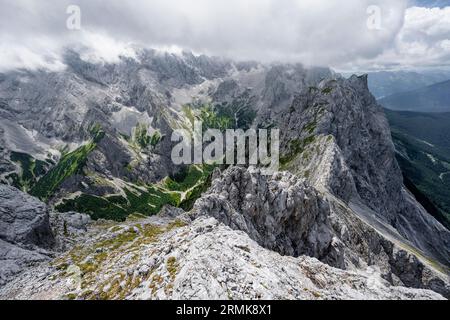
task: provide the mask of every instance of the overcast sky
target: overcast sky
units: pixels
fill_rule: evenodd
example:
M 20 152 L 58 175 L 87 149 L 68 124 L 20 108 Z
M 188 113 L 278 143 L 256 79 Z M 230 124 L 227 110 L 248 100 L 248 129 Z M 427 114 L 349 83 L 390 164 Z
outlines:
M 65 67 L 60 58 L 65 47 L 86 47 L 84 59 L 113 62 L 121 55 L 133 56 L 132 47 L 137 45 L 175 51 L 183 49 L 206 54 L 224 56 L 240 60 L 278 61 L 299 62 L 309 65 L 325 65 L 341 70 L 354 71 L 440 67 L 450 67 L 450 0 L 234 0 L 32 0 L 0 0 L 0 72 L 18 68 L 46 68 L 54 70 Z M 65 12 L 70 4 L 77 4 L 81 10 L 81 30 L 70 30 L 65 26 L 69 15 Z

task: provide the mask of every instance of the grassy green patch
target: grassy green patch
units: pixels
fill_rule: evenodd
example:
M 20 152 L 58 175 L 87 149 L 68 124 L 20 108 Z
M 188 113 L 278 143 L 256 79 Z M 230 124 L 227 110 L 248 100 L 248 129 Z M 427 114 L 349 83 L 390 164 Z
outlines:
M 211 104 L 205 104 L 195 108 L 189 105 L 183 106 L 183 112 L 192 125 L 196 119 L 203 122 L 203 130 L 212 129 L 217 129 L 224 131 L 227 129 L 248 129 L 251 125 L 256 116 L 256 112 L 251 107 L 250 101 L 252 100 L 248 93 L 244 93 L 244 94 L 232 101 L 226 103 L 213 105 Z
M 133 132 L 133 136 L 131 140 L 132 141 L 126 140 L 133 144 L 142 149 L 144 149 L 148 147 L 149 146 L 155 147 L 161 140 L 162 139 L 162 135 L 157 131 L 150 135 L 148 131 L 148 126 L 144 123 L 138 123 L 136 127 L 134 128 Z
M 73 199 L 66 199 L 62 201 L 63 202 L 54 208 L 60 212 L 75 211 L 85 213 L 90 215 L 94 219 L 106 219 L 120 221 L 124 221 L 129 213 L 119 205 L 118 205 L 104 197 L 99 197 L 87 194 L 83 194 Z
M 95 143 L 99 143 L 104 137 L 105 136 L 105 132 L 103 130 L 101 125 L 97 123 L 93 125 L 92 125 L 89 131 L 93 140 Z
M 172 280 L 175 278 L 178 271 L 177 270 L 178 267 L 177 262 L 175 257 L 169 257 L 167 261 L 167 269 L 169 273 Z
M 206 176 L 208 177 L 202 178 L 202 182 L 197 184 L 194 188 L 191 189 L 187 192 L 185 197 L 178 207 L 180 207 L 186 211 L 188 211 L 192 209 L 194 205 L 196 200 L 201 197 L 202 194 L 207 191 L 207 190 L 210 185 L 210 176 Z
M 83 194 L 72 199 L 65 199 L 55 208 L 61 212 L 75 211 L 89 214 L 94 219 L 105 219 L 119 221 L 125 221 L 129 215 L 138 215 L 149 216 L 159 213 L 164 205 L 169 205 L 187 210 L 191 208 L 195 202 L 208 187 L 209 178 L 215 166 L 202 165 L 204 166 L 192 166 L 174 177 L 164 179 L 161 184 L 142 186 L 141 187 L 130 185 L 123 190 L 126 196 L 120 195 L 115 195 L 100 197 L 91 195 Z
M 175 191 L 185 191 L 195 186 L 203 176 L 205 174 L 201 167 L 197 166 L 190 166 L 188 167 L 184 167 L 178 174 L 171 177 L 166 178 L 164 182 L 165 186 L 168 190 Z
M 292 161 L 300 154 L 304 151 L 306 147 L 307 147 L 314 142 L 316 137 L 312 135 L 302 140 L 296 139 L 295 139 L 291 141 L 289 146 L 289 150 L 287 153 L 280 157 L 280 163 L 282 168 L 284 167 Z
M 54 193 L 64 180 L 75 174 L 80 172 L 83 167 L 88 156 L 96 147 L 96 142 L 91 141 L 72 152 L 64 155 L 56 166 L 52 168 L 49 172 L 38 181 L 30 191 L 31 194 L 43 200 L 46 200 Z
M 135 240 L 138 236 L 138 234 L 134 228 L 129 228 L 124 232 L 120 233 L 116 236 L 98 243 L 96 245 L 97 248 L 106 248 L 109 250 L 107 251 L 115 250 Z
M 193 127 L 196 118 L 192 109 L 189 105 L 184 105 L 182 108 L 182 110 L 183 112 L 190 122 Z
M 317 122 L 315 119 L 314 121 L 306 125 L 303 129 L 303 130 L 308 132 L 309 134 L 313 134 L 317 126 Z
M 210 105 L 206 105 L 200 108 L 200 113 L 199 117 L 203 124 L 203 130 L 212 129 L 218 129 L 222 131 L 232 128 L 233 122 L 233 118 L 227 115 L 219 115 L 214 108 Z
M 246 130 L 250 128 L 256 116 L 256 112 L 252 109 L 255 102 L 253 97 L 250 96 L 249 92 L 244 92 L 244 93 L 232 101 L 228 103 L 217 104 L 215 107 L 215 111 L 219 117 L 223 117 L 231 119 L 231 129 L 241 129 Z
M 334 90 L 330 87 L 326 87 L 328 88 L 324 88 L 322 91 L 322 93 L 327 94 L 329 94 Z
M 198 198 L 206 191 L 210 184 L 210 178 L 213 171 L 215 167 L 214 165 L 205 165 L 199 166 L 191 166 L 186 170 L 182 174 L 172 178 L 167 178 L 165 181 L 166 188 L 173 191 L 180 191 L 185 192 L 184 197 L 178 206 L 187 211 L 191 209 Z
M 37 182 L 30 190 L 30 194 L 39 198 L 44 201 L 49 199 L 53 194 L 65 180 L 73 175 L 81 172 L 84 166 L 88 156 L 96 147 L 98 143 L 102 140 L 105 135 L 105 133 L 99 124 L 94 124 L 89 131 L 92 139 L 89 142 L 72 152 L 68 153 L 66 147 L 62 152 L 62 156 L 59 162 L 52 168 L 41 178 Z M 42 171 L 43 163 L 36 163 L 34 170 Z
M 162 137 L 160 133 L 158 132 L 156 132 L 152 134 L 150 138 L 150 145 L 154 147 L 161 141 Z
M 126 197 L 120 196 L 101 197 L 85 194 L 83 194 L 73 199 L 65 199 L 55 208 L 61 212 L 75 211 L 89 214 L 94 220 L 101 219 L 105 219 L 119 221 L 124 221 L 130 214 L 141 214 L 147 216 L 156 214 L 161 210 L 164 205 L 168 204 L 174 206 L 178 206 L 180 202 L 180 195 L 174 192 L 168 192 L 155 186 L 148 186 L 145 191 L 139 189 L 125 188 Z

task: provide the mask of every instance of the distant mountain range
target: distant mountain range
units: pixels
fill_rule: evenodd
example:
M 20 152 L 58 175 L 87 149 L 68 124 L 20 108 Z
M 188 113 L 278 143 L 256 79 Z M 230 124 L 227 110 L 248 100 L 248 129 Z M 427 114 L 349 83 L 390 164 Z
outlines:
M 450 113 L 421 113 L 386 110 L 397 152 L 397 159 L 401 167 L 407 187 L 432 215 L 450 229 Z
M 379 72 L 368 73 L 368 83 L 371 93 L 378 99 L 390 96 L 399 93 L 407 92 L 419 89 L 431 85 L 448 80 L 450 79 L 450 72 L 422 72 L 400 71 L 381 71 Z
M 389 109 L 394 110 L 425 112 L 450 112 L 450 80 L 438 83 L 412 91 L 395 94 L 379 100 L 380 104 Z

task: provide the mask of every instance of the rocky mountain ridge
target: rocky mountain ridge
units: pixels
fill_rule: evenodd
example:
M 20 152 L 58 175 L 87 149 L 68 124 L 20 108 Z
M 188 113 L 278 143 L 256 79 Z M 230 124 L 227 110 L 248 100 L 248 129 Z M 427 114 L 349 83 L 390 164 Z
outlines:
M 450 232 L 430 215 L 405 188 L 397 162 L 388 124 L 383 111 L 369 91 L 366 76 L 344 78 L 325 68 L 305 68 L 300 65 L 241 63 L 190 54 L 175 55 L 143 50 L 137 59 L 124 59 L 118 64 L 95 64 L 82 60 L 76 52 L 68 52 L 66 58 L 67 70 L 58 73 L 18 71 L 2 76 L 0 81 L 1 131 L 0 165 L 2 182 L 29 192 L 65 215 L 55 214 L 53 231 L 65 246 L 51 249 L 56 259 L 46 259 L 30 271 L 19 268 L 16 276 L 8 276 L 0 295 L 10 298 L 27 297 L 94 299 L 101 298 L 206 298 L 212 296 L 234 298 L 266 297 L 287 298 L 439 298 L 430 290 L 449 297 Z M 224 124 L 233 128 L 279 128 L 281 133 L 280 172 L 270 177 L 262 177 L 255 168 L 199 166 L 177 167 L 170 161 L 171 133 L 176 128 L 190 129 L 193 119 L 203 120 L 207 126 L 223 129 Z M 282 259 L 290 271 L 274 269 L 271 276 L 281 281 L 252 286 L 244 280 L 236 282 L 228 269 L 255 270 L 247 279 L 265 279 L 266 267 Z M 85 228 L 86 218 L 71 211 L 78 211 L 100 221 L 89 224 L 85 232 L 63 232 L 69 221 L 78 230 Z M 253 254 L 268 258 L 256 267 L 250 266 Z M 349 287 L 339 292 L 339 274 L 350 282 Z M 74 238 L 81 237 L 86 246 L 73 248 Z M 82 284 L 81 288 L 66 286 L 68 278 Z M 19 199 L 24 196 L 16 189 L 4 189 Z M 4 211 L 17 216 L 17 208 L 7 206 Z M 227 250 L 223 260 L 213 260 L 221 250 Z M 244 243 L 249 251 L 234 245 L 233 241 Z M 212 274 L 204 273 L 203 267 L 218 271 Z M 34 273 L 41 273 L 43 281 L 34 278 Z M 228 275 L 222 282 L 219 270 Z M 178 257 L 180 250 L 189 254 Z M 158 262 L 142 262 L 155 258 Z
M 65 228 L 54 227 L 55 236 L 64 239 L 69 243 L 62 251 L 54 251 L 55 257 L 50 261 L 28 261 L 28 266 L 15 276 L 1 272 L 7 281 L 0 288 L 0 298 L 5 299 L 306 299 L 311 300 L 334 299 L 400 299 L 441 300 L 442 296 L 431 290 L 405 288 L 401 281 L 395 285 L 385 279 L 381 270 L 376 264 L 362 269 L 344 270 L 332 267 L 312 257 L 304 255 L 298 257 L 284 256 L 261 247 L 244 232 L 231 229 L 205 212 L 194 210 L 194 217 L 172 207 L 166 207 L 158 216 L 146 217 L 135 216 L 122 223 L 103 221 L 89 223 L 80 216 L 65 220 L 66 216 L 59 216 L 55 221 L 68 221 Z M 428 287 L 443 284 L 430 273 L 424 272 L 421 279 L 429 279 Z M 224 172 L 225 177 L 234 172 Z

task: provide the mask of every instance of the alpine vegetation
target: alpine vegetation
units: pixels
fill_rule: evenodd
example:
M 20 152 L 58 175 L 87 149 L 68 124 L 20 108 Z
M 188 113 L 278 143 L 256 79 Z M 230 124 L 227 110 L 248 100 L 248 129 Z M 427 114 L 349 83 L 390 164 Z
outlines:
M 450 298 L 450 126 L 449 104 L 450 10 L 445 1 L 369 0 L 330 1 L 266 0 L 151 0 L 96 0 L 58 1 L 0 1 L 0 300 L 234 300 L 220 308 L 209 303 L 174 302 L 173 314 L 211 318 L 220 313 L 244 316 L 279 312 L 269 300 L 445 300 Z M 255 300 L 244 305 L 235 300 Z
M 171 141 L 179 143 L 172 148 L 171 159 L 175 165 L 204 164 L 215 165 L 233 165 L 262 166 L 261 173 L 265 175 L 271 175 L 279 170 L 279 149 L 280 145 L 278 129 L 271 129 L 269 138 L 267 129 L 249 129 L 245 131 L 242 129 L 226 129 L 224 133 L 218 129 L 204 129 L 203 121 L 194 121 L 192 135 L 190 130 L 182 129 L 177 129 L 173 131 Z

